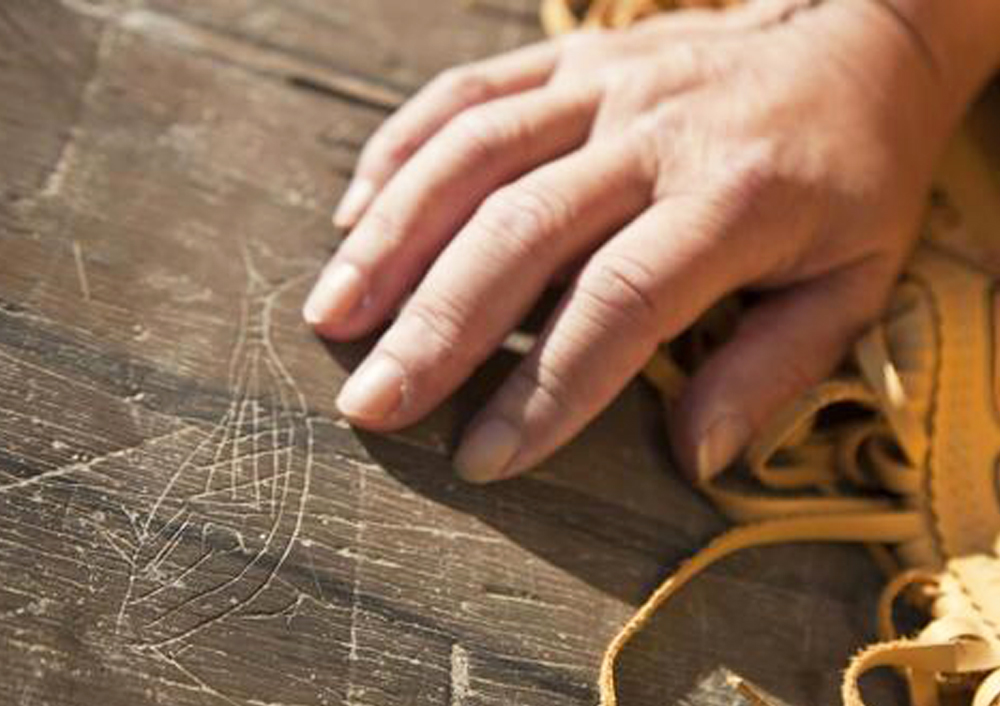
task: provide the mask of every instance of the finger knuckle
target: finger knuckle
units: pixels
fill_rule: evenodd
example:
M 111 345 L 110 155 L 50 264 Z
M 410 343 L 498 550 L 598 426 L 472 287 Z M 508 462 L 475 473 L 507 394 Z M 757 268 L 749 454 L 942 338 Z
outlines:
M 461 103 L 467 105 L 483 102 L 491 98 L 495 93 L 492 82 L 473 64 L 450 68 L 438 75 L 433 84 L 434 89 L 456 99 Z
M 446 296 L 438 295 L 437 296 L 414 299 L 406 307 L 406 315 L 419 323 L 429 337 L 429 345 L 433 348 L 436 360 L 444 363 L 457 361 L 462 357 L 464 349 L 461 345 L 468 328 L 467 318 L 460 307 Z
M 557 38 L 559 52 L 561 60 L 571 62 L 584 56 L 588 57 L 601 48 L 604 40 L 610 32 L 606 29 L 595 27 L 568 33 Z
M 405 239 L 405 226 L 402 220 L 394 211 L 384 207 L 377 205 L 365 213 L 365 232 L 371 234 L 377 234 L 377 241 L 367 237 L 359 237 L 361 233 L 360 229 L 345 241 L 345 246 L 356 247 L 368 250 L 375 248 L 380 251 L 390 252 L 399 249 Z
M 655 336 L 661 312 L 656 300 L 653 274 L 646 265 L 634 258 L 622 254 L 598 259 L 581 274 L 576 290 L 578 294 L 588 300 L 595 324 L 605 327 L 626 327 L 633 335 L 646 336 Z
M 747 209 L 751 210 L 762 202 L 762 198 L 774 191 L 781 184 L 780 153 L 780 146 L 771 141 L 759 140 L 749 146 L 730 163 L 730 170 L 723 191 L 726 199 L 735 204 L 738 209 Z
M 490 235 L 492 240 L 504 247 L 517 258 L 541 257 L 549 253 L 563 227 L 569 220 L 569 206 L 552 191 L 524 184 L 514 184 L 497 192 L 484 203 L 479 214 L 479 225 Z
M 639 107 L 650 98 L 655 86 L 641 74 L 638 78 L 629 66 L 613 65 L 598 73 L 597 77 L 602 91 L 602 101 L 620 107 Z
M 518 131 L 516 122 L 505 118 L 501 111 L 490 105 L 474 107 L 464 111 L 454 118 L 449 126 L 450 138 L 456 145 L 456 149 L 472 160 L 478 160 L 483 163 L 493 160 L 515 140 Z
M 801 199 L 807 195 L 794 187 L 793 183 L 782 174 L 779 146 L 769 141 L 759 141 L 729 155 L 725 167 L 714 165 L 706 180 L 709 185 L 706 203 L 706 227 L 717 247 L 723 248 L 732 245 L 752 256 L 744 264 L 755 263 L 755 269 L 778 267 L 773 264 L 788 256 L 787 252 L 796 242 L 795 237 L 776 242 L 770 238 L 771 226 L 787 215 L 789 209 L 801 204 Z
M 671 75 L 679 82 L 690 82 L 695 80 L 709 78 L 714 75 L 718 62 L 716 58 L 718 54 L 713 55 L 705 45 L 695 42 L 679 42 L 674 45 L 664 60 L 669 65 Z
M 569 416 L 575 408 L 572 391 L 573 387 L 555 367 L 542 358 L 517 366 L 506 383 L 514 399 L 523 400 L 540 397 L 542 403 L 551 408 L 558 415 Z
M 379 168 L 385 165 L 397 166 L 403 163 L 415 152 L 420 143 L 416 135 L 401 129 L 394 123 L 387 123 L 383 128 L 374 134 L 367 144 L 363 152 L 361 160 L 365 165 L 374 168 Z
M 573 32 L 558 38 L 558 56 L 553 77 L 554 82 L 566 80 L 570 77 L 579 77 L 590 74 L 591 69 L 601 69 L 606 63 L 608 53 L 607 38 L 610 32 L 604 29 L 592 28 L 586 30 Z
M 624 126 L 633 125 L 662 103 L 664 79 L 660 75 L 647 71 L 639 62 L 611 65 L 595 73 L 601 92 L 601 109 L 618 116 L 617 122 Z

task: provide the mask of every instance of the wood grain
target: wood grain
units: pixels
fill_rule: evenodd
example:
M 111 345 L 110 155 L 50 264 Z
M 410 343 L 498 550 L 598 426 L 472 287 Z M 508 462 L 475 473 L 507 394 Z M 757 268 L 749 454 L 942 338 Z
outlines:
M 440 68 L 538 38 L 532 0 L 221 2 L 11 0 L 0 7 L 0 413 L 0 705 L 208 705 L 582 704 L 595 702 L 596 665 L 606 642 L 664 571 L 723 529 L 722 521 L 669 468 L 659 408 L 649 392 L 636 383 L 580 438 L 530 477 L 487 489 L 455 481 L 447 459 L 460 426 L 512 363 L 501 353 L 432 418 L 402 433 L 382 437 L 353 431 L 334 412 L 335 391 L 367 344 L 327 347 L 299 323 L 298 304 L 336 240 L 327 217 L 364 139 L 392 107 Z M 666 611 L 623 664 L 626 704 L 740 703 L 725 674 L 738 674 L 789 704 L 832 704 L 847 655 L 870 636 L 879 577 L 862 552 L 848 548 L 805 546 L 746 553 L 712 571 Z

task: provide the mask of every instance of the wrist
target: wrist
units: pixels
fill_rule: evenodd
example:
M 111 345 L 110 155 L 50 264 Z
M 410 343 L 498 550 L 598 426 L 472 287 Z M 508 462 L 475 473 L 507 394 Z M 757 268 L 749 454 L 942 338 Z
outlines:
M 961 113 L 1000 65 L 1000 3 L 995 0 L 956 0 L 948 3 L 937 0 L 874 0 L 896 19 L 920 46 L 918 50 L 926 53 L 947 100 Z
M 857 86 L 867 91 L 864 103 L 870 111 L 888 120 L 886 142 L 901 145 L 904 166 L 923 172 L 935 163 L 944 145 L 974 97 L 1000 63 L 1000 4 L 999 0 L 958 0 L 946 3 L 939 0 L 844 0 L 820 4 L 815 15 L 814 29 L 823 36 L 840 64 L 853 74 Z

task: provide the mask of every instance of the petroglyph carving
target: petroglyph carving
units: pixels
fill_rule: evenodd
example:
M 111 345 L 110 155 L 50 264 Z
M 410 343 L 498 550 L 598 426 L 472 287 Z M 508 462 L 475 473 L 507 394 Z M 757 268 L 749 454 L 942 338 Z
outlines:
M 235 346 L 228 365 L 229 405 L 217 422 L 194 445 L 167 481 L 146 515 L 134 524 L 134 540 L 114 548 L 129 564 L 129 576 L 116 623 L 119 634 L 127 635 L 133 648 L 174 654 L 197 634 L 218 621 L 256 612 L 255 602 L 275 583 L 276 574 L 291 552 L 300 533 L 313 462 L 313 429 L 302 393 L 275 348 L 270 334 L 275 299 L 296 280 L 273 286 L 258 272 L 244 247 L 247 281 Z

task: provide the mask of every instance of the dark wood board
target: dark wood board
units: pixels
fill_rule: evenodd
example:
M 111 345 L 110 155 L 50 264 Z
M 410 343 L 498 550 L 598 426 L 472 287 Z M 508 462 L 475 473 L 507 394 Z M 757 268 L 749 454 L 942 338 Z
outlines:
M 335 391 L 368 345 L 325 346 L 299 322 L 299 303 L 336 240 L 328 217 L 364 138 L 398 101 L 443 67 L 539 38 L 532 0 L 222 2 L 5 0 L 0 6 L 0 524 L 0 705 L 351 705 L 593 704 L 598 660 L 606 642 L 666 571 L 725 527 L 718 515 L 670 470 L 659 407 L 650 392 L 636 383 L 576 441 L 527 478 L 483 489 L 455 481 L 447 458 L 461 423 L 510 367 L 511 354 L 499 354 L 445 407 L 414 428 L 387 437 L 354 431 L 334 412 Z M 861 549 L 802 545 L 747 553 L 712 570 L 668 608 L 623 664 L 623 704 L 741 704 L 724 675 L 734 672 L 790 704 L 833 704 L 846 658 L 871 635 L 879 576 Z

